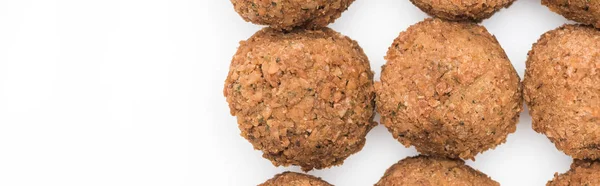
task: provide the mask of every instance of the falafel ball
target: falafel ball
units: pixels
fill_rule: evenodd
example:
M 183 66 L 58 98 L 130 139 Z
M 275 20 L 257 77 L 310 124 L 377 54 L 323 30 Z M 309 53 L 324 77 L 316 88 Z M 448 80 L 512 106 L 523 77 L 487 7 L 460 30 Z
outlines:
M 600 28 L 600 1 L 596 0 L 542 0 L 542 4 L 548 7 L 552 11 L 557 13 L 563 16 L 568 19 L 589 25 L 593 25 L 598 28 Z
M 246 21 L 262 25 L 267 25 L 278 30 L 290 30 L 296 27 L 301 27 L 309 29 L 314 29 L 324 27 L 333 22 L 355 1 L 353 0 L 314 0 L 310 1 L 302 0 L 231 0 L 235 9 L 242 17 Z
M 495 38 L 483 27 L 473 23 L 444 21 L 439 19 L 427 19 L 410 27 L 397 38 L 389 49 L 386 57 L 387 63 L 382 68 L 381 81 L 375 84 L 377 108 L 381 116 L 381 123 L 385 125 L 395 138 L 407 147 L 413 145 L 421 153 L 428 155 L 442 156 L 453 158 L 473 159 L 475 155 L 505 142 L 507 135 L 515 131 L 522 105 L 521 87 L 519 77 L 505 53 Z
M 465 162 L 459 159 L 448 159 L 439 157 L 418 156 L 406 158 L 400 161 L 388 169 L 380 180 L 375 186 L 401 186 L 424 185 L 447 186 L 499 186 L 499 183 L 493 180 L 483 173 L 472 168 L 465 164 Z
M 524 97 L 532 117 L 533 129 L 538 132 L 546 135 L 556 146 L 560 150 L 576 159 L 600 159 L 600 153 L 600 41 L 600 31 L 588 26 L 576 25 L 565 25 L 543 35 L 533 47 L 526 63 L 526 72 L 524 80 Z
M 486 19 L 490 17 L 496 12 L 503 8 L 510 6 L 514 0 L 459 0 L 461 1 L 453 0 L 410 0 L 413 4 L 425 12 L 432 16 L 448 20 L 455 21 L 474 21 L 478 22 L 482 20 Z
M 319 169 L 341 164 L 348 156 L 361 150 L 365 143 L 365 135 L 377 124 L 373 121 L 374 113 L 374 101 L 373 76 L 368 59 L 357 42 L 330 29 L 308 30 L 297 29 L 286 33 L 277 31 L 271 28 L 265 28 L 257 33 L 248 40 L 242 42 L 231 63 L 229 74 L 225 84 L 224 93 L 229 104 L 231 114 L 237 117 L 242 136 L 252 143 L 255 149 L 263 151 L 263 156 L 277 166 L 300 165 L 305 172 L 314 168 Z
M 258 186 L 333 186 L 320 178 L 310 175 L 292 172 L 286 172 L 279 174 L 268 180 L 264 183 L 263 183 Z
M 563 174 L 555 174 L 554 179 L 548 182 L 546 186 L 574 186 L 578 185 L 583 186 L 589 186 L 600 185 L 600 162 L 596 161 L 578 160 L 574 160 L 569 171 Z

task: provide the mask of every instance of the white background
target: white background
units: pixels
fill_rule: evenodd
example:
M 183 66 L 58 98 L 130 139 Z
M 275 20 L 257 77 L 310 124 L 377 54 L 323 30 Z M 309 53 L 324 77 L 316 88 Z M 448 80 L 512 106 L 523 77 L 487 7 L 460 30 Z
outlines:
M 299 171 L 298 167 L 276 168 L 239 135 L 235 118 L 231 116 L 222 91 L 230 60 L 240 41 L 248 38 L 261 27 L 244 22 L 234 11 L 229 0 L 0 0 L 0 186 L 29 185 L 58 185 L 62 186 L 99 185 L 256 185 L 285 170 Z M 531 118 L 524 111 L 516 133 L 508 136 L 507 143 L 477 156 L 477 161 L 468 163 L 504 185 L 543 185 L 552 178 L 554 173 L 567 171 L 572 159 L 556 149 L 545 136 L 535 133 L 531 128 Z M 378 81 L 384 55 L 395 37 L 409 26 L 428 17 L 407 0 L 358 0 L 331 27 L 359 42 L 370 59 Z M 537 0 L 518 0 L 511 7 L 482 22 L 498 39 L 522 77 L 527 53 L 541 34 L 567 22 L 564 18 L 551 12 Z M 362 151 L 349 157 L 341 167 L 309 172 L 333 184 L 342 186 L 371 185 L 377 182 L 387 168 L 399 160 L 416 154 L 414 148 L 406 149 L 391 136 L 383 126 L 378 126 L 369 133 L 366 145 Z

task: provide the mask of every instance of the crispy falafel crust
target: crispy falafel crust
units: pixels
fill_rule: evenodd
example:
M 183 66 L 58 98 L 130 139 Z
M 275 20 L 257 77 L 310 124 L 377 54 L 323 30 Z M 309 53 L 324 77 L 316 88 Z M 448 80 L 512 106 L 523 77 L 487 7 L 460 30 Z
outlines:
M 258 186 L 333 186 L 320 178 L 310 175 L 292 172 L 286 172 L 279 174 L 268 180 L 264 183 L 263 183 Z
M 246 21 L 262 25 L 268 25 L 273 28 L 279 30 L 290 30 L 296 27 L 301 27 L 309 29 L 314 29 L 324 27 L 333 22 L 355 1 L 353 0 L 314 0 L 310 1 L 302 0 L 230 0 L 233 4 L 235 9 L 241 16 Z
M 387 64 L 382 67 L 381 81 L 375 84 L 377 95 L 377 108 L 381 116 L 381 123 L 385 125 L 395 138 L 407 147 L 414 145 L 418 151 L 426 155 L 434 155 L 455 158 L 471 159 L 479 153 L 505 142 L 507 135 L 515 131 L 522 105 L 521 87 L 518 75 L 498 42 L 484 27 L 471 23 L 450 22 L 437 19 L 427 19 L 410 27 L 397 38 L 389 49 L 386 58 Z
M 593 25 L 598 28 L 600 28 L 600 1 L 596 0 L 542 0 L 542 4 L 548 7 L 553 11 L 563 16 L 568 19 L 576 21 L 584 24 Z
M 454 0 L 410 0 L 413 4 L 425 12 L 432 16 L 448 20 L 455 21 L 477 21 L 477 22 L 490 17 L 496 12 L 503 8 L 510 6 L 515 0 L 462 0 L 458 1 Z
M 596 161 L 578 160 L 574 160 L 573 164 L 571 165 L 571 169 L 567 172 L 563 174 L 556 173 L 554 179 L 548 182 L 546 186 L 589 186 L 600 185 L 600 162 Z
M 530 52 L 526 65 L 526 71 L 524 81 L 524 96 L 532 118 L 534 130 L 547 136 L 556 146 L 560 150 L 576 159 L 600 159 L 600 39 L 600 31 L 590 27 L 578 25 L 564 25 L 541 36 Z
M 366 55 L 356 42 L 328 28 L 316 30 L 295 30 L 285 33 L 267 27 L 257 33 L 248 40 L 242 42 L 231 63 L 229 75 L 225 83 L 224 93 L 229 104 L 231 114 L 237 117 L 241 135 L 253 144 L 254 148 L 263 151 L 263 156 L 277 166 L 300 165 L 305 172 L 314 168 L 320 169 L 342 164 L 345 158 L 361 150 L 365 143 L 365 135 L 377 124 L 373 122 L 374 106 L 373 73 Z
M 464 161 L 457 159 L 449 159 L 437 157 L 418 156 L 404 159 L 400 161 L 388 169 L 380 180 L 375 186 L 401 186 L 424 185 L 447 186 L 499 186 L 499 183 L 493 180 L 483 173 L 465 165 Z

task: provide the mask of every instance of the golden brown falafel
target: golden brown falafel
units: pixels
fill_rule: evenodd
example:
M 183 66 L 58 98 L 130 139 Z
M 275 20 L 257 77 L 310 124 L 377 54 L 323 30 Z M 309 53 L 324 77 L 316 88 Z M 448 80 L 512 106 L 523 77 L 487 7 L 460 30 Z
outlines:
M 593 25 L 598 28 L 600 28 L 600 1 L 596 0 L 542 0 L 542 4 L 550 8 L 552 11 L 564 16 L 568 19 L 576 21 L 585 24 L 589 25 Z
M 377 124 L 373 122 L 374 106 L 373 73 L 366 55 L 356 42 L 328 28 L 316 30 L 303 30 L 299 29 L 286 33 L 269 28 L 264 28 L 246 41 L 242 42 L 231 63 L 229 75 L 225 83 L 224 93 L 230 106 L 231 114 L 237 117 L 241 135 L 251 142 L 255 149 L 262 150 L 265 158 L 270 159 L 275 166 L 300 165 L 305 172 L 314 168 L 319 169 L 341 164 L 348 156 L 361 150 L 365 143 L 365 135 Z
M 334 186 L 319 178 L 305 174 L 298 173 L 292 172 L 285 172 L 280 174 L 279 174 L 268 180 L 264 183 L 263 183 L 258 186 Z
M 522 105 L 521 89 L 519 77 L 497 40 L 483 27 L 472 23 L 443 21 L 439 19 L 427 19 L 410 27 L 397 38 L 389 49 L 386 58 L 387 64 L 382 67 L 381 81 L 375 84 L 377 95 L 377 109 L 381 116 L 381 123 L 385 125 L 394 137 L 407 147 L 413 145 L 420 152 L 426 155 L 434 155 L 455 158 L 472 159 L 475 155 L 505 142 L 507 135 L 515 131 Z
M 499 186 L 499 183 L 493 180 L 483 173 L 472 168 L 465 164 L 464 161 L 457 159 L 449 159 L 437 157 L 418 156 L 404 159 L 400 161 L 388 169 L 380 180 L 375 186 L 406 186 L 421 185 L 444 186 Z
M 453 0 L 410 0 L 413 4 L 425 12 L 432 16 L 448 20 L 455 21 L 477 21 L 477 22 L 490 17 L 496 12 L 503 8 L 507 7 L 512 4 L 513 0 L 463 0 L 459 1 Z
M 571 169 L 567 172 L 563 174 L 555 174 L 554 179 L 548 182 L 546 186 L 591 186 L 600 185 L 600 162 L 596 161 L 579 160 L 575 160 L 571 166 Z
M 588 26 L 574 25 L 566 25 L 546 33 L 533 46 L 529 54 L 524 82 L 524 96 L 532 118 L 534 130 L 547 136 L 556 146 L 560 150 L 576 159 L 600 159 L 600 39 L 600 31 Z
M 267 25 L 278 30 L 290 30 L 296 27 L 301 27 L 309 29 L 314 29 L 324 27 L 333 22 L 347 9 L 354 0 L 314 0 L 310 1 L 302 0 L 231 0 L 235 9 L 242 17 L 246 21 L 262 25 Z

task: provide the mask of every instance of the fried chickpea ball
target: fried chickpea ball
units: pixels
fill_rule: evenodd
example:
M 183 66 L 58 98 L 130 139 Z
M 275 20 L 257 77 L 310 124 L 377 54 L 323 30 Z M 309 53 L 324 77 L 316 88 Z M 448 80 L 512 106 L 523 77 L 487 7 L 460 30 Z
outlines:
M 264 183 L 263 183 L 258 186 L 334 186 L 319 178 L 305 174 L 298 173 L 292 172 L 285 172 L 275 176 L 274 178 L 268 180 Z
M 522 105 L 521 87 L 518 75 L 497 40 L 483 27 L 473 23 L 443 21 L 439 19 L 427 19 L 410 27 L 397 38 L 389 49 L 386 58 L 387 62 L 382 68 L 381 82 L 375 84 L 377 95 L 377 108 L 381 116 L 381 123 L 385 125 L 395 138 L 407 147 L 413 145 L 422 154 L 453 158 L 474 159 L 475 155 L 504 143 L 508 134 L 515 131 Z
M 600 185 L 600 162 L 596 161 L 579 160 L 575 160 L 571 166 L 571 169 L 567 172 L 563 174 L 558 175 L 558 172 L 555 176 L 553 180 L 548 182 L 546 186 L 591 186 Z
M 482 20 L 486 19 L 490 17 L 496 12 L 503 8 L 507 7 L 512 4 L 513 0 L 441 0 L 410 0 L 413 4 L 425 12 L 432 16 L 448 20 L 455 21 L 474 21 L 478 22 Z
M 375 186 L 407 186 L 420 185 L 443 186 L 499 186 L 499 183 L 493 180 L 486 175 L 464 164 L 464 161 L 457 159 L 449 159 L 437 157 L 418 156 L 416 157 L 410 157 L 400 161 L 388 169 L 380 180 Z
M 355 1 L 353 0 L 274 0 L 231 0 L 235 9 L 242 17 L 246 21 L 262 25 L 268 25 L 273 28 L 279 30 L 290 30 L 296 27 L 301 27 L 310 29 L 314 29 L 324 27 L 333 22 Z
M 596 0 L 542 0 L 542 4 L 550 8 L 550 10 L 559 14 L 569 19 L 585 24 L 589 25 L 593 25 L 597 28 L 600 28 L 600 1 Z
M 560 150 L 576 159 L 600 159 L 600 153 L 600 31 L 590 27 L 578 25 L 566 25 L 542 35 L 529 54 L 526 64 L 526 72 L 524 80 L 524 96 L 532 118 L 534 130 L 547 136 L 556 146 Z
M 224 93 L 229 104 L 231 114 L 237 117 L 241 135 L 251 142 L 255 149 L 263 151 L 263 156 L 277 166 L 300 165 L 305 172 L 314 168 L 319 169 L 341 164 L 348 156 L 361 150 L 365 143 L 365 135 L 377 124 L 373 122 L 374 112 L 374 104 L 373 73 L 366 55 L 356 42 L 328 28 L 316 30 L 296 30 L 286 33 L 267 28 L 258 32 L 248 40 L 242 42 L 231 63 L 229 74 L 225 83 Z

